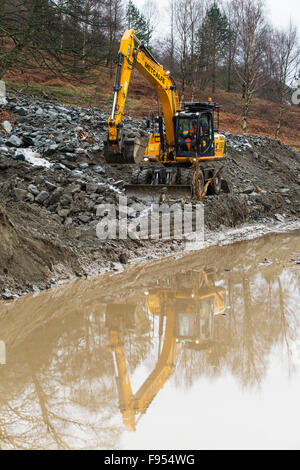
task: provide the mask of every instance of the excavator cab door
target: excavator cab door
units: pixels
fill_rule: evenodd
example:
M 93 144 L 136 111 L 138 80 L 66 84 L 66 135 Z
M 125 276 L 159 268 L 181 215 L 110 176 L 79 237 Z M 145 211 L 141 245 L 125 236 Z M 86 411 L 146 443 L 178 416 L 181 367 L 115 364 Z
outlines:
M 196 116 L 191 115 L 177 117 L 176 128 L 176 138 L 177 156 L 184 156 L 189 157 L 195 155 L 197 152 L 197 138 L 198 120 Z
M 199 155 L 202 156 L 206 155 L 209 156 L 214 154 L 214 150 L 213 146 L 214 142 L 214 128 L 213 117 L 211 112 L 207 111 L 208 112 L 203 112 L 199 115 L 198 120 L 198 131 L 197 135 L 198 149 Z
M 176 153 L 179 158 L 182 157 L 191 158 L 197 156 L 208 156 L 213 155 L 214 131 L 213 117 L 211 111 L 206 111 L 201 113 L 183 113 L 175 117 L 174 126 L 175 124 Z

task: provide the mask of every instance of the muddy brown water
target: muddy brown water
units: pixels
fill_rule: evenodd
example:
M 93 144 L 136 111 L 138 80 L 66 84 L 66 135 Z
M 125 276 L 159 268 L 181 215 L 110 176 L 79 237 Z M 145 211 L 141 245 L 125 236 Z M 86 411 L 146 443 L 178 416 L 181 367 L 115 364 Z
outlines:
M 212 247 L 202 251 L 128 267 L 123 272 L 66 284 L 50 291 L 24 297 L 13 302 L 0 302 L 0 364 L 0 394 L 0 447 L 4 449 L 92 448 L 107 449 L 299 449 L 300 391 L 300 231 L 282 235 L 271 235 L 249 242 L 243 242 L 224 247 Z

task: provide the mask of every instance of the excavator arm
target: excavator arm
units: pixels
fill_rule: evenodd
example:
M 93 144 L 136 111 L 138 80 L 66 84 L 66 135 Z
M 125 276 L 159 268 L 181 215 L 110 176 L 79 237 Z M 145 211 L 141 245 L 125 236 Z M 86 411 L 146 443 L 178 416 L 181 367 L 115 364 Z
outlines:
M 165 70 L 153 57 L 149 51 L 145 48 L 135 36 L 133 29 L 125 31 L 121 41 L 119 49 L 117 71 L 114 92 L 112 112 L 108 120 L 108 137 L 105 148 L 105 157 L 107 162 L 112 163 L 134 163 L 140 160 L 139 150 L 143 157 L 146 145 L 145 138 L 143 143 L 135 138 L 128 138 L 122 134 L 121 127 L 132 71 L 135 67 L 141 73 L 154 88 L 158 95 L 162 107 L 164 118 L 165 128 L 166 146 L 170 149 L 175 147 L 175 141 L 173 117 L 179 109 L 179 101 L 174 82 L 170 76 L 170 72 Z M 161 135 L 161 142 L 165 137 Z

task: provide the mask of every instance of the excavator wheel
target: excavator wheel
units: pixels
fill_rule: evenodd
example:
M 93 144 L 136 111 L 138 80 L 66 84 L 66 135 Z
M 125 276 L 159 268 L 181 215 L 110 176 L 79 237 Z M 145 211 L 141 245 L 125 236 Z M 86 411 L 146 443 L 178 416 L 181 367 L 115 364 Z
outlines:
M 138 176 L 138 184 L 151 184 L 152 180 L 152 170 L 150 169 L 145 169 L 141 170 Z
M 132 173 L 131 178 L 131 184 L 138 184 L 138 179 L 140 171 L 141 170 L 136 170 Z

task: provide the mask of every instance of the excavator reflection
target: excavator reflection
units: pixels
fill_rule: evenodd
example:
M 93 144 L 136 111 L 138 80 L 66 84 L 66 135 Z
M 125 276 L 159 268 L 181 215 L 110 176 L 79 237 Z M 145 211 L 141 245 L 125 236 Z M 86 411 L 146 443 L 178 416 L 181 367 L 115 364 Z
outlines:
M 136 296 L 128 299 L 123 303 L 107 305 L 106 314 L 106 325 L 109 331 L 110 348 L 113 356 L 119 399 L 119 407 L 122 414 L 125 427 L 130 431 L 135 431 L 137 421 L 146 411 L 154 398 L 170 377 L 175 367 L 180 348 L 184 347 L 211 352 L 213 341 L 214 325 L 214 317 L 225 312 L 225 290 L 221 287 L 216 287 L 208 272 L 202 271 L 191 271 L 183 275 L 180 275 L 166 281 L 165 285 L 158 288 L 152 288 L 144 292 L 142 296 Z M 159 325 L 159 356 L 154 369 L 136 393 L 133 394 L 125 356 L 122 345 L 121 336 L 124 331 L 133 331 L 137 325 L 142 323 L 143 311 L 153 318 L 158 317 Z

